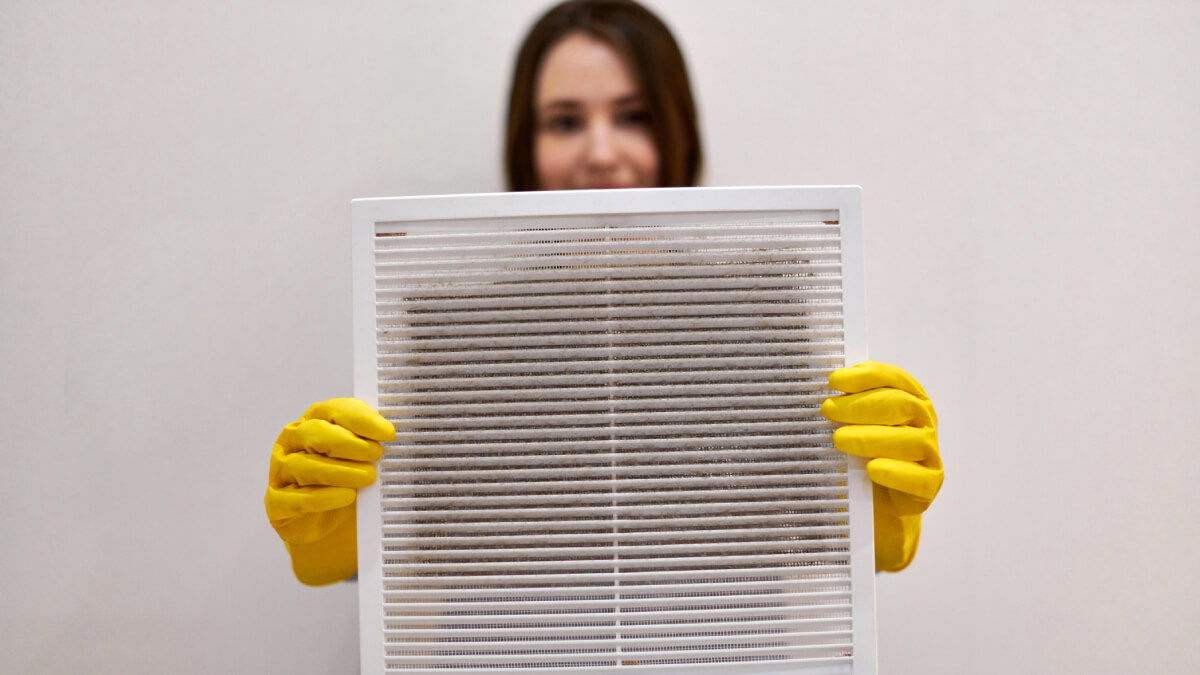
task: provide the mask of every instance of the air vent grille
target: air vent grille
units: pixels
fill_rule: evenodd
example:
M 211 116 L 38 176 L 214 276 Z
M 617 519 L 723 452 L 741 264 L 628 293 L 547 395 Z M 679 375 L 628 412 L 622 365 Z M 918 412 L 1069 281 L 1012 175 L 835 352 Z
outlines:
M 845 364 L 839 222 L 804 218 L 693 222 L 681 220 L 660 225 L 600 224 L 544 227 L 509 223 L 484 231 L 378 228 L 374 238 L 378 405 L 401 431 L 380 464 L 385 667 L 388 672 L 606 670 L 761 672 L 762 665 L 839 666 L 854 657 L 846 459 L 831 446 L 831 426 L 818 414 L 830 371 Z

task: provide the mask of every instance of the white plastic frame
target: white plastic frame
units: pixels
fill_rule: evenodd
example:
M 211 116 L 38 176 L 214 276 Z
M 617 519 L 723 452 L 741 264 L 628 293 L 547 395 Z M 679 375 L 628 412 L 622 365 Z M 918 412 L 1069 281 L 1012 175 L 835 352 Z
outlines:
M 815 187 L 676 188 L 629 190 L 507 193 L 362 199 L 352 201 L 353 336 L 354 394 L 373 407 L 378 407 L 376 343 L 374 243 L 376 232 L 454 228 L 469 231 L 501 218 L 546 219 L 547 226 L 566 218 L 579 225 L 613 216 L 635 216 L 644 223 L 687 213 L 692 220 L 725 220 L 731 215 L 779 215 L 791 212 L 824 213 L 839 221 L 842 238 L 843 305 L 846 364 L 855 364 L 867 359 L 860 187 L 852 186 Z M 849 458 L 850 537 L 854 659 L 849 671 L 843 666 L 803 669 L 804 675 L 875 674 L 876 664 L 872 491 L 863 459 Z M 380 551 L 380 494 L 378 483 L 360 491 L 357 503 L 359 567 L 361 674 L 384 674 L 383 619 L 381 555 L 363 555 L 363 551 Z M 796 665 L 755 665 L 756 673 L 796 673 Z M 686 673 L 688 668 L 647 666 L 640 669 L 657 674 Z M 525 673 L 523 668 L 505 672 Z

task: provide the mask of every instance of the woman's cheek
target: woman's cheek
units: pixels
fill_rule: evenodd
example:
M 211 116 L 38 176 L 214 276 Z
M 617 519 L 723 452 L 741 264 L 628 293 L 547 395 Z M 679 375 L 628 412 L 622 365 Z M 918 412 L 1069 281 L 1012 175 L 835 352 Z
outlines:
M 573 164 L 571 157 L 572 153 L 570 141 L 552 134 L 540 134 L 535 143 L 535 165 L 538 176 L 539 188 L 543 190 L 562 190 L 570 188 L 571 168 Z
M 637 187 L 657 187 L 659 182 L 659 169 L 660 163 L 657 149 L 652 138 L 646 129 L 637 129 L 628 131 L 628 137 L 626 141 L 627 152 L 626 157 L 635 175 L 635 182 Z

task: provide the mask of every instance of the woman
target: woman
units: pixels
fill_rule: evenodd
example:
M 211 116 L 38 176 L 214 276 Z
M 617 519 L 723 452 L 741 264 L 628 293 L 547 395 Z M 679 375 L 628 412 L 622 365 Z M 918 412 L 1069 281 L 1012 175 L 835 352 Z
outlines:
M 544 190 L 694 186 L 697 182 L 702 156 L 693 101 L 682 56 L 668 29 L 653 14 L 631 0 L 573 0 L 554 7 L 535 24 L 519 52 L 512 85 L 505 156 L 509 187 L 513 190 Z M 372 484 L 383 443 L 395 437 L 393 426 L 357 399 L 335 399 L 311 406 L 300 419 L 284 428 L 274 446 L 265 501 L 269 519 L 289 549 L 295 575 L 305 584 L 320 585 L 346 580 L 357 572 L 355 500 L 357 489 Z M 899 368 L 871 362 L 833 372 L 830 386 L 847 394 L 824 401 L 822 414 L 846 425 L 835 431 L 834 442 L 842 451 L 870 458 L 868 474 L 874 483 L 877 569 L 897 571 L 911 563 L 919 539 L 920 517 L 940 488 L 943 473 L 937 446 L 936 415 L 920 384 Z
M 666 26 L 650 12 L 633 2 L 618 1 L 567 2 L 552 9 L 533 26 L 518 55 L 511 91 L 505 157 L 509 189 L 517 191 L 602 188 L 609 187 L 690 187 L 698 182 L 702 152 L 689 80 L 680 50 Z

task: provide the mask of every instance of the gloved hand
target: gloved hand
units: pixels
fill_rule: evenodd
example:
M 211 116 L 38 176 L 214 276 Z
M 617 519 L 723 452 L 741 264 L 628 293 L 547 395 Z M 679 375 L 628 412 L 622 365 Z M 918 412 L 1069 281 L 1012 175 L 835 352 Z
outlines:
M 376 473 L 373 463 L 382 456 L 381 442 L 395 439 L 394 426 L 359 399 L 341 398 L 313 404 L 300 419 L 286 426 L 276 440 L 272 454 L 265 503 L 268 518 L 289 551 L 295 576 L 306 585 L 324 585 L 345 580 L 357 572 L 356 500 L 357 489 L 374 483 Z
M 846 394 L 826 399 L 821 408 L 821 414 L 831 421 L 846 424 L 836 430 L 833 437 L 834 444 L 841 451 L 870 459 L 866 468 L 873 485 L 876 568 L 885 571 L 901 571 L 913 560 L 919 540 L 921 514 L 929 507 L 942 485 L 944 474 L 938 448 L 936 415 L 932 404 L 922 386 L 904 370 L 884 363 L 869 361 L 834 371 L 829 378 L 831 387 Z

